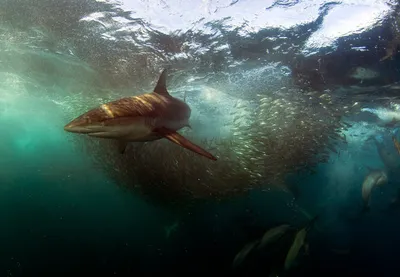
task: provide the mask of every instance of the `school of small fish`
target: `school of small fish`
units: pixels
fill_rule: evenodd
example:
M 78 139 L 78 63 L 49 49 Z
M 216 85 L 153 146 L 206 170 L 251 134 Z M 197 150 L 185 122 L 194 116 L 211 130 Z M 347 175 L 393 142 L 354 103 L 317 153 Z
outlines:
M 232 135 L 228 138 L 197 139 L 196 130 L 183 129 L 179 132 L 188 139 L 211 152 L 218 158 L 218 162 L 211 162 L 164 140 L 153 141 L 148 143 L 132 143 L 121 156 L 118 152 L 118 144 L 111 140 L 96 140 L 79 137 L 73 138 L 97 163 L 117 184 L 134 189 L 150 199 L 160 203 L 181 205 L 196 199 L 221 199 L 244 193 L 254 188 L 275 186 L 285 188 L 284 178 L 287 174 L 308 171 L 313 173 L 313 167 L 320 163 L 328 162 L 330 153 L 337 152 L 336 145 L 346 143 L 346 138 L 340 133 L 350 126 L 340 120 L 341 116 L 351 111 L 355 106 L 338 105 L 330 94 L 312 91 L 305 91 L 283 87 L 278 91 L 272 93 L 267 91 L 255 99 L 256 109 L 250 108 L 239 101 L 231 107 L 232 122 L 222 122 L 230 127 Z M 244 114 L 250 115 L 251 120 L 240 120 Z

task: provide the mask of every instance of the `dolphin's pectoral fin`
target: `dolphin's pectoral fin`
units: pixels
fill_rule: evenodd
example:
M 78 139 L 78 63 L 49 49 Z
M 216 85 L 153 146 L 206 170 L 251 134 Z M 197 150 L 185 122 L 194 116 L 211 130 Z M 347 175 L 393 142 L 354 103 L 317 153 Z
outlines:
M 217 158 L 199 146 L 193 143 L 175 131 L 163 127 L 161 128 L 157 128 L 157 129 L 153 131 L 156 132 L 160 135 L 177 144 L 198 154 L 208 158 L 212 160 L 217 160 Z
M 118 150 L 120 154 L 124 154 L 127 147 L 128 141 L 123 140 L 119 140 L 118 143 Z

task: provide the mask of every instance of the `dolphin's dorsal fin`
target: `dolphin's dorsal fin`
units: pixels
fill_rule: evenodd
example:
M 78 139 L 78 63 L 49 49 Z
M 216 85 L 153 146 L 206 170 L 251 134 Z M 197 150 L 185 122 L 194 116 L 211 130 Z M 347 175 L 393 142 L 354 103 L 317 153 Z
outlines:
M 161 74 L 157 83 L 156 87 L 154 89 L 154 93 L 160 94 L 164 96 L 169 96 L 169 94 L 166 87 L 166 69 L 164 69 Z

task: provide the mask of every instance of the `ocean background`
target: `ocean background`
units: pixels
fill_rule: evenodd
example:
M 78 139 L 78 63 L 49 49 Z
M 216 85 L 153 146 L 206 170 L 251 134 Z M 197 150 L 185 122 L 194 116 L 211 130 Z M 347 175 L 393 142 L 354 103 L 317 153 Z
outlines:
M 400 59 L 396 54 L 400 41 L 400 17 L 398 1 L 358 0 L 335 1 L 199 1 L 128 0 L 124 1 L 67 0 L 0 0 L 0 277 L 31 276 L 136 276 L 186 274 L 229 276 L 269 276 L 274 269 L 280 271 L 296 230 L 280 241 L 278 246 L 252 252 L 238 268 L 232 269 L 233 259 L 245 244 L 260 238 L 270 228 L 287 222 L 298 231 L 317 215 L 317 222 L 307 235 L 309 251 L 299 254 L 296 267 L 278 276 L 398 276 L 400 239 L 399 209 L 395 204 L 400 186 L 400 155 L 393 144 L 392 136 L 398 137 L 398 124 L 400 120 Z M 185 130 L 185 134 L 219 157 L 217 162 L 209 162 L 185 152 L 166 140 L 131 147 L 127 157 L 135 157 L 135 161 L 120 157 L 112 144 L 63 131 L 65 124 L 86 111 L 108 101 L 152 91 L 163 68 L 168 68 L 167 86 L 172 95 L 180 99 L 187 93 L 187 103 L 192 108 L 191 131 Z M 389 182 L 371 191 L 370 212 L 362 213 L 361 186 L 370 168 L 386 170 Z M 239 117 L 246 123 L 232 127 Z M 222 139 L 223 143 L 214 145 L 211 139 Z M 186 180 L 175 177 L 185 171 Z

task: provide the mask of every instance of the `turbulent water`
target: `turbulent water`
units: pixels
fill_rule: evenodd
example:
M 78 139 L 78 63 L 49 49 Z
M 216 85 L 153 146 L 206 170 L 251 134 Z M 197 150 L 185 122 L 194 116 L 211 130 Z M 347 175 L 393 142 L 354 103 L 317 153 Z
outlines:
M 287 276 L 323 275 L 358 276 L 396 276 L 399 226 L 396 221 L 400 208 L 399 181 L 400 156 L 394 145 L 392 135 L 396 138 L 400 121 L 400 76 L 399 72 L 400 20 L 399 7 L 397 1 L 351 0 L 331 2 L 319 0 L 287 1 L 210 0 L 180 1 L 0 0 L 0 124 L 1 140 L 0 177 L 1 229 L 0 276 L 74 276 L 78 274 L 104 276 L 122 276 L 183 273 L 216 274 L 223 276 L 269 275 L 275 272 Z M 172 96 L 185 100 L 192 110 L 190 126 L 178 131 L 217 157 L 218 161 L 210 161 L 164 139 L 146 143 L 130 143 L 122 156 L 115 141 L 68 133 L 63 130 L 65 124 L 90 109 L 109 101 L 153 91 L 160 73 L 165 67 L 168 73 L 167 86 Z M 361 190 L 364 179 L 372 170 L 384 170 L 389 181 L 371 191 L 368 213 L 364 209 Z M 307 234 L 299 255 L 293 263 L 284 262 L 297 231 L 306 226 L 314 216 L 319 216 Z M 262 248 L 257 243 L 268 229 L 283 224 L 292 226 L 276 242 Z M 235 256 L 246 245 L 249 253 L 238 267 L 231 267 Z

